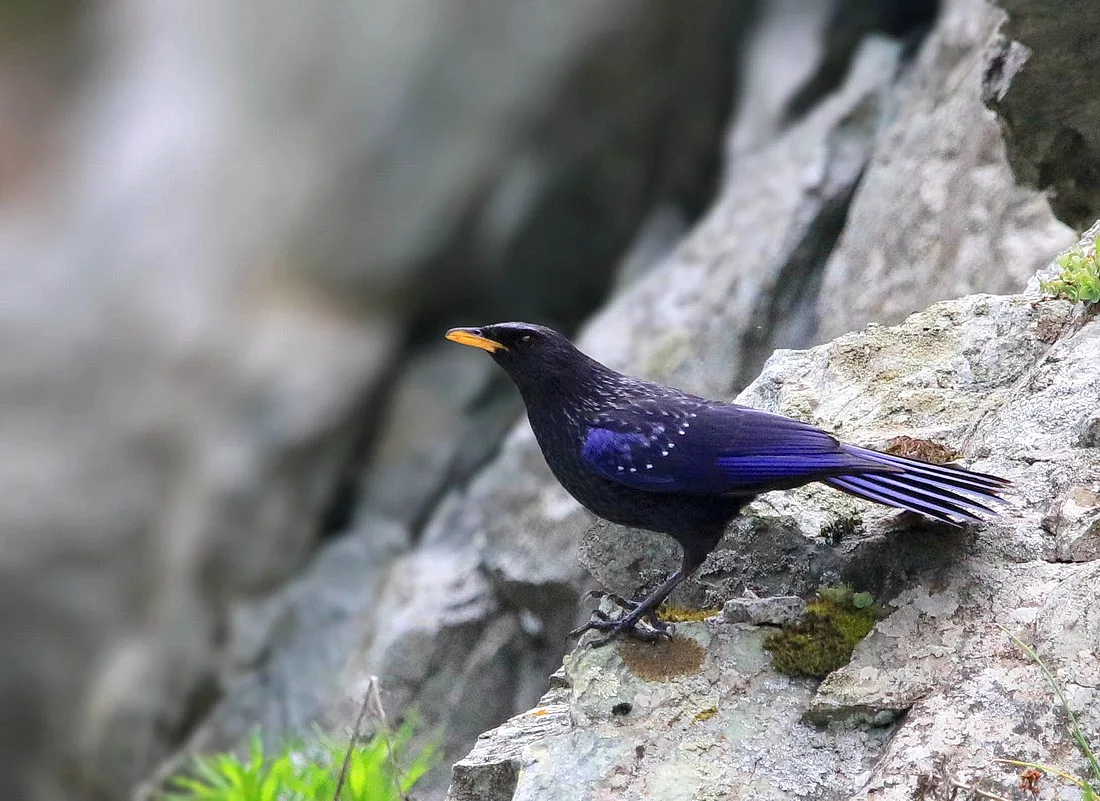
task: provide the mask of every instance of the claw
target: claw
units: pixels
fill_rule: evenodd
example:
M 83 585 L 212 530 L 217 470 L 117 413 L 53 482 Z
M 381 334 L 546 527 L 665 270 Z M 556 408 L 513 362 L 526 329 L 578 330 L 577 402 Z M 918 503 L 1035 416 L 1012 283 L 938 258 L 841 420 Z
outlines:
M 598 608 L 593 611 L 590 620 L 569 633 L 568 637 L 578 637 L 589 631 L 597 631 L 609 635 L 600 639 L 592 640 L 588 643 L 591 647 L 600 647 L 609 643 L 621 636 L 626 636 L 646 642 L 654 642 L 662 638 L 671 639 L 674 628 L 673 624 L 661 621 L 654 609 L 646 610 L 640 614 L 641 604 L 632 603 L 634 608 L 617 617 L 612 617 Z M 644 621 L 644 625 L 638 625 Z
M 640 602 L 627 599 L 615 593 L 606 593 L 604 597 L 616 605 L 628 612 L 632 612 L 636 610 L 640 604 Z
M 568 637 L 570 638 L 579 637 L 586 632 L 590 630 L 602 631 L 606 630 L 605 626 L 609 626 L 613 625 L 610 620 L 600 619 L 594 617 L 587 622 L 569 632 Z
M 626 599 L 624 597 L 609 591 L 598 589 L 593 589 L 584 594 L 583 600 L 608 600 L 629 612 L 634 611 L 640 604 L 640 602 Z

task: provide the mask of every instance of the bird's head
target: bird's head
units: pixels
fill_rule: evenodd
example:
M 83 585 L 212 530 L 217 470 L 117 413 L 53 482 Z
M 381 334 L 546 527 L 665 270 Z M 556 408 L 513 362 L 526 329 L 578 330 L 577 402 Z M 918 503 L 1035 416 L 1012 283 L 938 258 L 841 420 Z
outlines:
M 465 328 L 453 328 L 447 332 L 446 339 L 487 351 L 523 390 L 528 380 L 544 382 L 570 372 L 579 365 L 586 364 L 591 361 L 574 347 L 571 342 L 558 332 L 546 327 L 522 322 L 512 322 Z

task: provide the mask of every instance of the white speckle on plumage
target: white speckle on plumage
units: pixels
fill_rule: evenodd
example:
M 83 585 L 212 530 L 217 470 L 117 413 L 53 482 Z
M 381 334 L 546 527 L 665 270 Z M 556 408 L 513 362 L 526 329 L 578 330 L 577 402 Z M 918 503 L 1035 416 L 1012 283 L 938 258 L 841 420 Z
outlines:
M 668 451 L 666 450 L 662 450 L 661 455 L 664 456 L 668 456 Z
M 624 470 L 624 467 L 620 465 L 620 466 L 617 467 L 617 470 L 621 472 L 622 471 Z
M 631 473 L 636 473 L 637 471 L 637 469 L 633 467 L 632 467 L 629 469 Z
M 646 464 L 646 469 L 652 469 L 653 467 L 653 465 L 649 463 Z
M 670 449 L 674 448 L 675 447 L 674 443 L 670 442 L 667 447 Z
M 686 432 L 682 429 L 678 430 L 678 432 L 679 435 L 684 435 L 685 433 Z

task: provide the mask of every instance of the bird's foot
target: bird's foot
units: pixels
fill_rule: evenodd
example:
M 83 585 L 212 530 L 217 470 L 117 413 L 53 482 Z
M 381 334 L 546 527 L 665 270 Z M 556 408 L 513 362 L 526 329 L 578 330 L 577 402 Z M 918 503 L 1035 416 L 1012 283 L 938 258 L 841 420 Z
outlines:
M 643 605 L 644 601 L 629 600 L 617 594 L 603 590 L 590 590 L 583 599 L 607 600 L 620 608 L 627 614 L 635 612 Z M 649 608 L 644 615 L 644 619 L 654 628 L 662 631 L 670 625 L 660 621 L 655 608 Z M 606 614 L 600 613 L 604 620 L 608 619 Z M 597 616 L 598 609 L 592 615 Z
M 611 594 L 605 595 L 624 608 L 626 612 L 614 618 L 599 609 L 594 610 L 590 620 L 569 633 L 568 637 L 578 637 L 590 630 L 602 632 L 608 636 L 588 642 L 593 647 L 599 647 L 607 644 L 622 635 L 647 642 L 653 642 L 663 638 L 671 639 L 674 628 L 673 624 L 661 621 L 653 609 L 646 609 L 638 602 L 627 601 Z

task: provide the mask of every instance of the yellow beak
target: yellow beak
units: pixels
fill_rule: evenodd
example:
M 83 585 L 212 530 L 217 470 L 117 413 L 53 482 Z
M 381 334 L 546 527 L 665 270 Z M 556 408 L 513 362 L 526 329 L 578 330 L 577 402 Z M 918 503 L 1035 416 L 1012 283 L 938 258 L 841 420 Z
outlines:
M 483 336 L 476 329 L 462 328 L 453 328 L 446 333 L 447 339 L 461 344 L 478 348 L 485 350 L 491 353 L 501 350 L 508 350 L 504 345 L 496 341 Z

